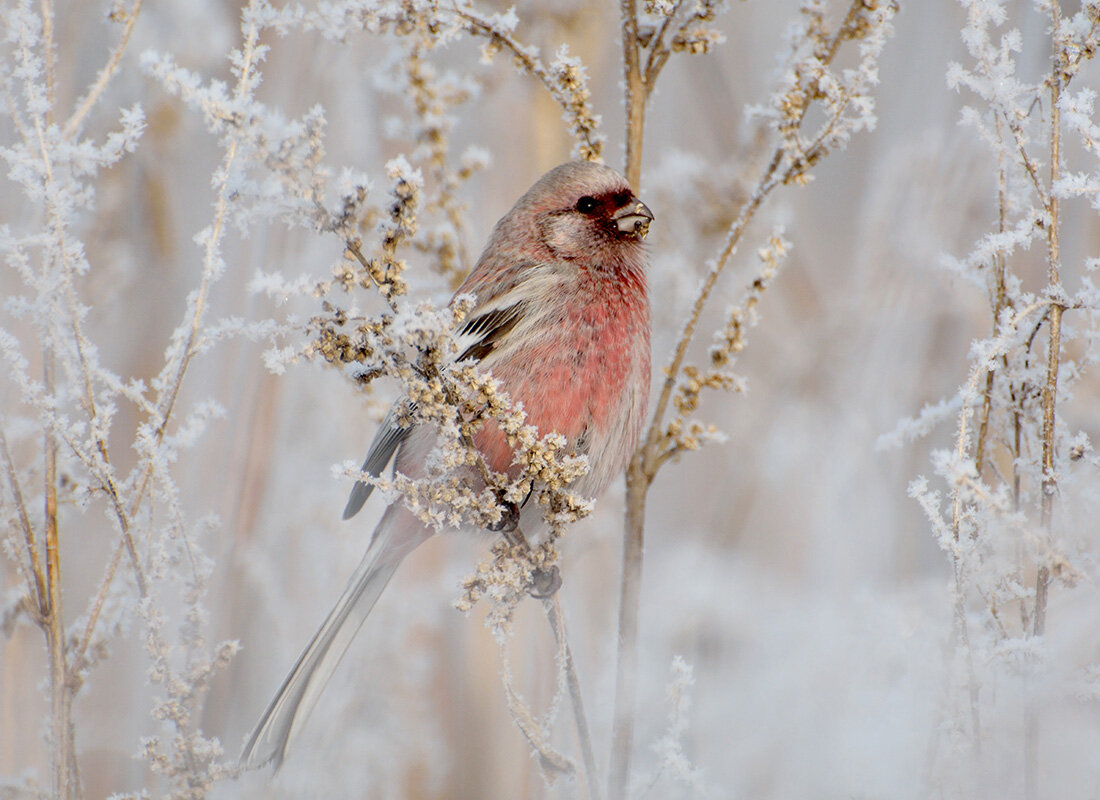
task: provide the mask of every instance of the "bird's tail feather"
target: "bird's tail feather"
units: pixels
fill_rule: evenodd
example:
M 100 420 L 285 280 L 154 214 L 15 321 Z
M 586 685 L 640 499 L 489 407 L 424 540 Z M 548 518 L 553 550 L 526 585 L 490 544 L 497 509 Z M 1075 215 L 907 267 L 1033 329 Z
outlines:
M 298 660 L 253 730 L 241 754 L 240 763 L 246 769 L 258 768 L 270 762 L 278 769 L 351 642 L 402 560 L 430 535 L 407 512 L 391 507 L 379 524 L 372 542 L 339 600 Z

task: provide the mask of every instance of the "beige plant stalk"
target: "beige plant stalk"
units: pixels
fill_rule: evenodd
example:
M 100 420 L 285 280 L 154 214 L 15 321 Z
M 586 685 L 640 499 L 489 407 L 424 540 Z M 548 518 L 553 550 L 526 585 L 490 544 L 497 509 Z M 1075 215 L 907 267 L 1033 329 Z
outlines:
M 609 791 L 611 800 L 626 798 L 629 786 L 638 673 L 637 644 L 647 493 L 662 465 L 686 449 L 698 447 L 697 435 L 708 429 L 697 422 L 689 425 L 696 436 L 684 438 L 684 411 L 694 410 L 701 387 L 730 389 L 732 384 L 721 370 L 700 384 L 699 371 L 685 362 L 703 311 L 746 230 L 772 192 L 779 187 L 804 184 L 809 170 L 835 148 L 860 89 L 847 87 L 831 98 L 821 91 L 819 80 L 846 42 L 859 41 L 887 26 L 896 8 L 893 3 L 853 0 L 837 25 L 827 25 L 823 8 L 806 5 L 802 11 L 806 18 L 805 39 L 816 56 L 810 66 L 798 69 L 798 78 L 775 103 L 783 118 L 775 125 L 780 138 L 765 169 L 729 227 L 723 245 L 709 267 L 673 350 L 649 425 L 627 471 L 615 701 Z M 625 173 L 634 184 L 640 179 L 645 108 L 657 78 L 671 51 L 705 53 L 716 39 L 707 27 L 716 14 L 715 4 L 701 3 L 689 14 L 677 17 L 685 3 L 675 1 L 653 38 L 640 36 L 634 0 L 622 0 L 623 61 L 627 116 Z M 760 296 L 770 283 L 786 245 L 776 236 L 761 271 L 728 321 L 722 368 L 743 346 L 742 336 Z M 817 102 L 824 104 L 826 119 L 807 139 L 801 134 L 809 108 Z M 648 47 L 649 55 L 643 68 L 640 53 Z M 678 409 L 672 420 L 668 417 L 671 405 Z

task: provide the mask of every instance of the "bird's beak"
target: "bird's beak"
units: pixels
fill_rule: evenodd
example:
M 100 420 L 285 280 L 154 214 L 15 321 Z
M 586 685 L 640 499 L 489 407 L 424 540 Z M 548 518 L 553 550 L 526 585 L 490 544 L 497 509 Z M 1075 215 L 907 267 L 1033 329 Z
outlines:
M 650 224 L 655 217 L 647 206 L 639 200 L 633 198 L 624 206 L 613 214 L 611 218 L 616 224 L 618 230 L 624 233 L 631 233 L 643 238 L 647 235 Z

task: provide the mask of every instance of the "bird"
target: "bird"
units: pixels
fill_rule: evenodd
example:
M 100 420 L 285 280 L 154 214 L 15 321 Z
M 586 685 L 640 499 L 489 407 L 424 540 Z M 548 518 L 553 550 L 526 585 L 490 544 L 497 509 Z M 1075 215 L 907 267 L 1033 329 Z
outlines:
M 624 470 L 640 437 L 648 406 L 650 379 L 650 313 L 647 283 L 648 256 L 644 240 L 654 216 L 621 174 L 612 168 L 586 160 L 562 163 L 542 176 L 497 223 L 482 254 L 454 297 L 474 296 L 474 304 L 456 332 L 456 362 L 471 360 L 498 382 L 542 435 L 556 430 L 575 453 L 588 456 L 590 470 L 570 486 L 576 494 L 594 499 Z M 387 507 L 373 533 L 370 544 L 337 603 L 300 656 L 251 733 L 240 755 L 240 766 L 249 770 L 271 763 L 278 771 L 337 665 L 401 561 L 434 533 L 398 500 Z M 377 478 L 392 460 L 394 471 L 415 479 L 421 476 L 437 437 L 429 424 L 400 424 L 404 402 L 400 397 L 382 422 L 368 450 L 361 472 Z M 504 435 L 491 422 L 476 431 L 472 440 L 491 470 L 502 473 L 514 472 L 513 453 Z M 343 513 L 344 520 L 352 518 L 368 500 L 374 485 L 362 480 L 355 483 Z M 520 510 L 524 530 L 541 525 L 541 513 L 532 502 Z

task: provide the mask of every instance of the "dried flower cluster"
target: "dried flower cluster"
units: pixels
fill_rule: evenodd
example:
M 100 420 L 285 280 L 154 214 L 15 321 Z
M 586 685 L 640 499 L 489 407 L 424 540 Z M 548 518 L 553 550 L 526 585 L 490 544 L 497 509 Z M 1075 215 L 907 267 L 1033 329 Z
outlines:
M 800 22 L 789 34 L 791 52 L 769 109 L 752 109 L 775 133 L 778 140 L 763 174 L 738 211 L 719 254 L 709 262 L 707 272 L 669 365 L 647 440 L 635 457 L 635 469 L 640 469 L 649 483 L 662 464 L 684 451 L 697 449 L 705 442 L 723 440 L 716 427 L 684 418 L 696 409 L 703 388 L 736 389 L 742 384 L 725 369 L 731 358 L 744 346 L 743 333 L 746 324 L 752 324 L 760 296 L 767 288 L 789 246 L 778 233 L 758 252 L 764 267 L 752 283 L 741 306 L 731 310 L 726 328 L 715 334 L 716 343 L 710 350 L 711 368 L 706 371 L 685 361 L 688 347 L 694 337 L 699 317 L 747 226 L 772 191 L 781 185 L 806 183 L 809 169 L 827 154 L 846 145 L 854 133 L 873 128 L 875 122 L 872 89 L 878 82 L 877 62 L 892 31 L 891 21 L 896 10 L 895 3 L 854 1 L 835 29 L 826 24 L 826 3 L 804 2 Z M 846 43 L 858 42 L 858 68 L 834 72 L 830 67 Z M 825 118 L 811 133 L 802 130 L 810 107 L 819 107 Z M 665 421 L 671 404 L 676 413 Z
M 541 60 L 538 48 L 520 43 L 513 35 L 519 19 L 514 13 L 486 15 L 478 13 L 471 5 L 457 7 L 455 12 L 463 21 L 466 32 L 489 39 L 482 49 L 482 61 L 490 64 L 497 53 L 505 49 L 511 54 L 517 67 L 539 79 L 562 108 L 563 118 L 575 142 L 574 151 L 577 158 L 600 162 L 605 138 L 599 131 L 600 117 L 593 113 L 586 71 L 580 61 L 569 54 L 568 46 L 563 45 L 557 52 L 554 60 L 548 68 Z
M 743 380 L 728 370 L 745 346 L 745 331 L 758 323 L 757 306 L 778 272 L 781 261 L 787 254 L 791 245 L 782 238 L 781 232 L 775 232 L 757 253 L 762 266 L 741 302 L 729 309 L 726 327 L 713 333 L 715 343 L 709 350 L 709 369 L 702 370 L 693 364 L 684 364 L 681 370 L 681 377 L 672 399 L 677 414 L 669 421 L 662 444 L 669 456 L 674 457 L 680 452 L 697 449 L 708 440 L 721 441 L 725 439 L 714 426 L 686 418 L 698 409 L 701 395 L 704 389 L 739 391 L 743 390 Z
M 488 162 L 488 154 L 477 148 L 468 149 L 462 156 L 457 168 L 451 168 L 449 154 L 449 135 L 454 123 L 450 110 L 476 97 L 476 85 L 450 72 L 439 73 L 423 56 L 424 45 L 416 44 L 401 62 L 405 81 L 403 95 L 413 104 L 414 118 L 420 122 L 411 130 L 397 129 L 403 137 L 421 144 L 412 154 L 413 164 L 419 163 L 429 176 L 428 186 L 434 187 L 434 193 L 425 199 L 424 210 L 430 216 L 439 215 L 444 221 L 425 233 L 424 240 L 417 243 L 418 249 L 428 255 L 428 262 L 448 279 L 451 288 L 456 288 L 470 267 L 463 243 L 465 206 L 458 198 L 463 184 Z
M 803 4 L 801 20 L 790 32 L 791 55 L 782 77 L 782 83 L 769 108 L 756 110 L 772 125 L 783 141 L 783 163 L 780 168 L 784 182 L 804 182 L 809 179 L 806 171 L 828 153 L 845 145 L 856 132 L 873 129 L 876 121 L 872 91 L 879 81 L 878 64 L 883 49 L 892 31 L 891 22 L 898 9 L 895 0 L 857 0 L 851 4 L 846 15 L 834 28 L 828 24 L 828 6 L 818 0 L 808 0 Z M 833 63 L 843 45 L 858 42 L 858 62 L 855 68 L 834 70 Z M 803 128 L 810 106 L 819 106 L 825 120 L 811 133 Z
M 712 51 L 714 47 L 725 41 L 725 35 L 714 25 L 723 4 L 714 0 L 698 0 L 692 3 L 681 0 L 647 0 L 638 30 L 638 44 L 649 51 L 642 72 L 648 91 L 655 85 L 658 76 L 672 54 L 704 55 Z

